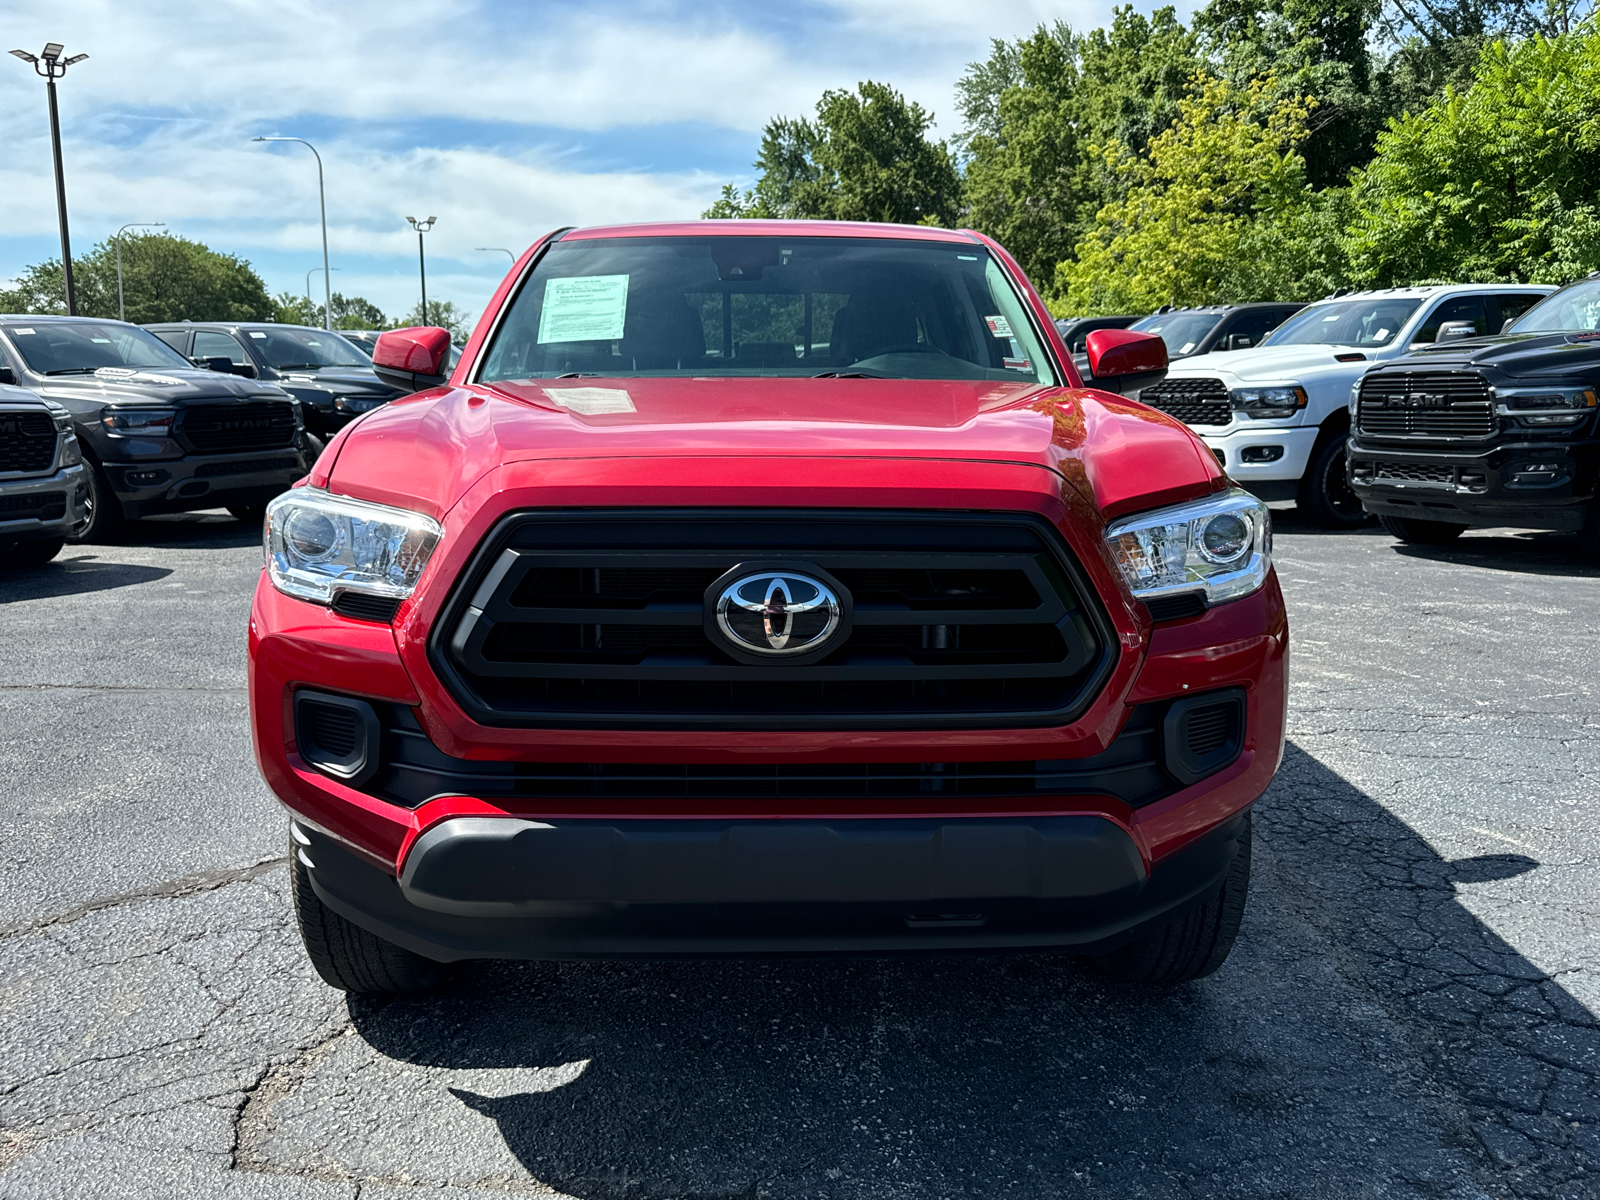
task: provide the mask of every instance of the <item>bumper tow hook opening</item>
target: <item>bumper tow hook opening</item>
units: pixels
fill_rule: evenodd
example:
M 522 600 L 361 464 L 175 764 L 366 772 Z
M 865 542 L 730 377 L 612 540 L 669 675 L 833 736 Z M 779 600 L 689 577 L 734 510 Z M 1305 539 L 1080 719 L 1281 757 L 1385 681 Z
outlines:
M 905 922 L 908 927 L 915 928 L 935 927 L 940 928 L 965 927 L 981 927 L 986 921 L 986 915 L 982 913 L 914 913 L 906 915 Z

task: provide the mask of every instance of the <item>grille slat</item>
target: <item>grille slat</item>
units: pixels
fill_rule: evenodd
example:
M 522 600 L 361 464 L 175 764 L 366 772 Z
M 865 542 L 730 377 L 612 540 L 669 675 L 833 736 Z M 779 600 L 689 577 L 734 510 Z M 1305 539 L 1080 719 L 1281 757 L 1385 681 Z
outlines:
M 486 724 L 620 727 L 816 728 L 1057 723 L 1086 700 L 1110 655 L 1101 617 L 1060 538 L 1041 519 L 917 514 L 723 510 L 612 511 L 520 516 L 489 540 L 464 592 L 436 625 L 433 658 L 465 707 Z M 826 658 L 805 664 L 740 662 L 706 631 L 707 589 L 732 568 L 757 561 L 820 569 L 841 582 L 856 604 L 854 628 Z
M 1138 397 L 1141 402 L 1156 408 L 1189 425 L 1227 425 L 1233 420 L 1228 387 L 1221 379 L 1213 377 L 1180 377 L 1166 379 L 1141 390 Z
M 1466 372 L 1416 372 L 1394 371 L 1369 373 L 1362 381 L 1358 398 L 1357 426 L 1364 435 L 1395 439 L 1412 438 L 1482 440 L 1492 437 L 1496 430 L 1490 387 L 1481 376 Z
M 39 473 L 48 470 L 54 461 L 57 431 L 54 420 L 48 412 L 37 411 L 33 412 L 0 412 L 0 473 L 19 472 Z
M 1380 479 L 1448 485 L 1453 485 L 1455 481 L 1455 466 L 1442 464 L 1379 461 L 1376 466 L 1376 477 Z
M 293 405 L 287 402 L 260 401 L 240 404 L 220 405 L 194 405 L 181 410 L 177 430 L 180 438 L 198 453 L 224 453 L 285 448 L 292 444 L 297 429 Z
M 351 754 L 355 749 L 358 733 L 358 720 L 354 711 L 346 707 L 309 701 L 301 705 L 307 732 L 315 746 L 333 756 L 340 757 Z

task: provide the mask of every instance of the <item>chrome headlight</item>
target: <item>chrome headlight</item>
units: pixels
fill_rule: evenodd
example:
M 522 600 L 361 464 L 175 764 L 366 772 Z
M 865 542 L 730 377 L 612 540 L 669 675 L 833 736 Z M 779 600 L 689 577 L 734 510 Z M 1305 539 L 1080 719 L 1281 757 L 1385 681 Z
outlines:
M 443 532 L 440 524 L 425 514 L 331 495 L 323 490 L 306 487 L 285 492 L 268 505 L 264 529 L 266 565 L 271 581 L 281 592 L 303 599 L 329 605 L 344 590 L 403 600 L 411 594 Z
M 1286 386 L 1237 388 L 1230 391 L 1230 401 L 1233 408 L 1255 419 L 1290 417 L 1307 405 L 1307 393 L 1302 387 L 1290 385 Z
M 1246 491 L 1237 489 L 1209 498 L 1120 519 L 1107 527 L 1105 537 L 1111 553 L 1134 595 L 1142 601 L 1188 592 L 1202 592 L 1211 604 L 1242 598 L 1261 588 L 1271 564 L 1270 516 L 1266 504 Z

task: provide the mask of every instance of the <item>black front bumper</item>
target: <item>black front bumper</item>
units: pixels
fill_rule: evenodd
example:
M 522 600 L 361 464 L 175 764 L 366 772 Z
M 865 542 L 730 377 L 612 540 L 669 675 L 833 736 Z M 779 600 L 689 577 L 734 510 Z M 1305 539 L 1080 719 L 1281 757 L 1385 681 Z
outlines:
M 1600 447 L 1593 439 L 1503 444 L 1479 451 L 1457 451 L 1378 445 L 1355 436 L 1346 450 L 1350 484 L 1368 512 L 1380 515 L 1437 521 L 1476 527 L 1514 527 L 1574 533 L 1581 529 L 1595 496 Z M 1534 471 L 1534 467 L 1555 467 L 1554 471 Z
M 297 846 L 317 895 L 334 910 L 376 934 L 438 961 L 483 958 L 538 959 L 1050 949 L 1102 954 L 1213 893 L 1233 860 L 1248 817 L 1240 815 L 1147 872 L 1129 835 L 1103 817 L 846 820 L 533 821 L 510 818 L 465 818 L 443 823 L 417 840 L 399 881 L 319 832 L 295 826 Z
M 224 506 L 233 502 L 262 500 L 282 492 L 309 471 L 315 457 L 301 448 L 299 435 L 290 447 L 223 455 L 192 456 L 176 459 L 129 462 L 106 461 L 103 465 L 125 514 L 130 518 Z

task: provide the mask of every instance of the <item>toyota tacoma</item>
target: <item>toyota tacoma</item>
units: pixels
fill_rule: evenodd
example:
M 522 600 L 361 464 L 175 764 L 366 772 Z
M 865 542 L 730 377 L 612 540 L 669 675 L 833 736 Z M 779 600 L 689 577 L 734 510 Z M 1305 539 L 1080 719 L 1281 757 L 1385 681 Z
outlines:
M 1288 631 L 1263 503 L 1233 487 L 1199 439 L 1178 422 L 1117 393 L 1159 379 L 1167 358 L 1159 338 L 1114 329 L 1088 335 L 1097 391 L 1083 386 L 1041 300 L 1002 248 L 976 233 L 868 224 L 736 221 L 565 230 L 539 241 L 511 268 L 454 368 L 442 328 L 385 332 L 373 353 L 378 372 L 414 393 L 360 418 L 331 441 L 306 482 L 272 503 L 248 637 L 253 741 L 262 775 L 289 810 L 293 901 L 309 959 L 332 986 L 376 993 L 424 986 L 459 959 L 1048 949 L 1090 955 L 1116 977 L 1161 985 L 1199 978 L 1222 964 L 1239 928 L 1250 868 L 1251 810 L 1281 761 Z

